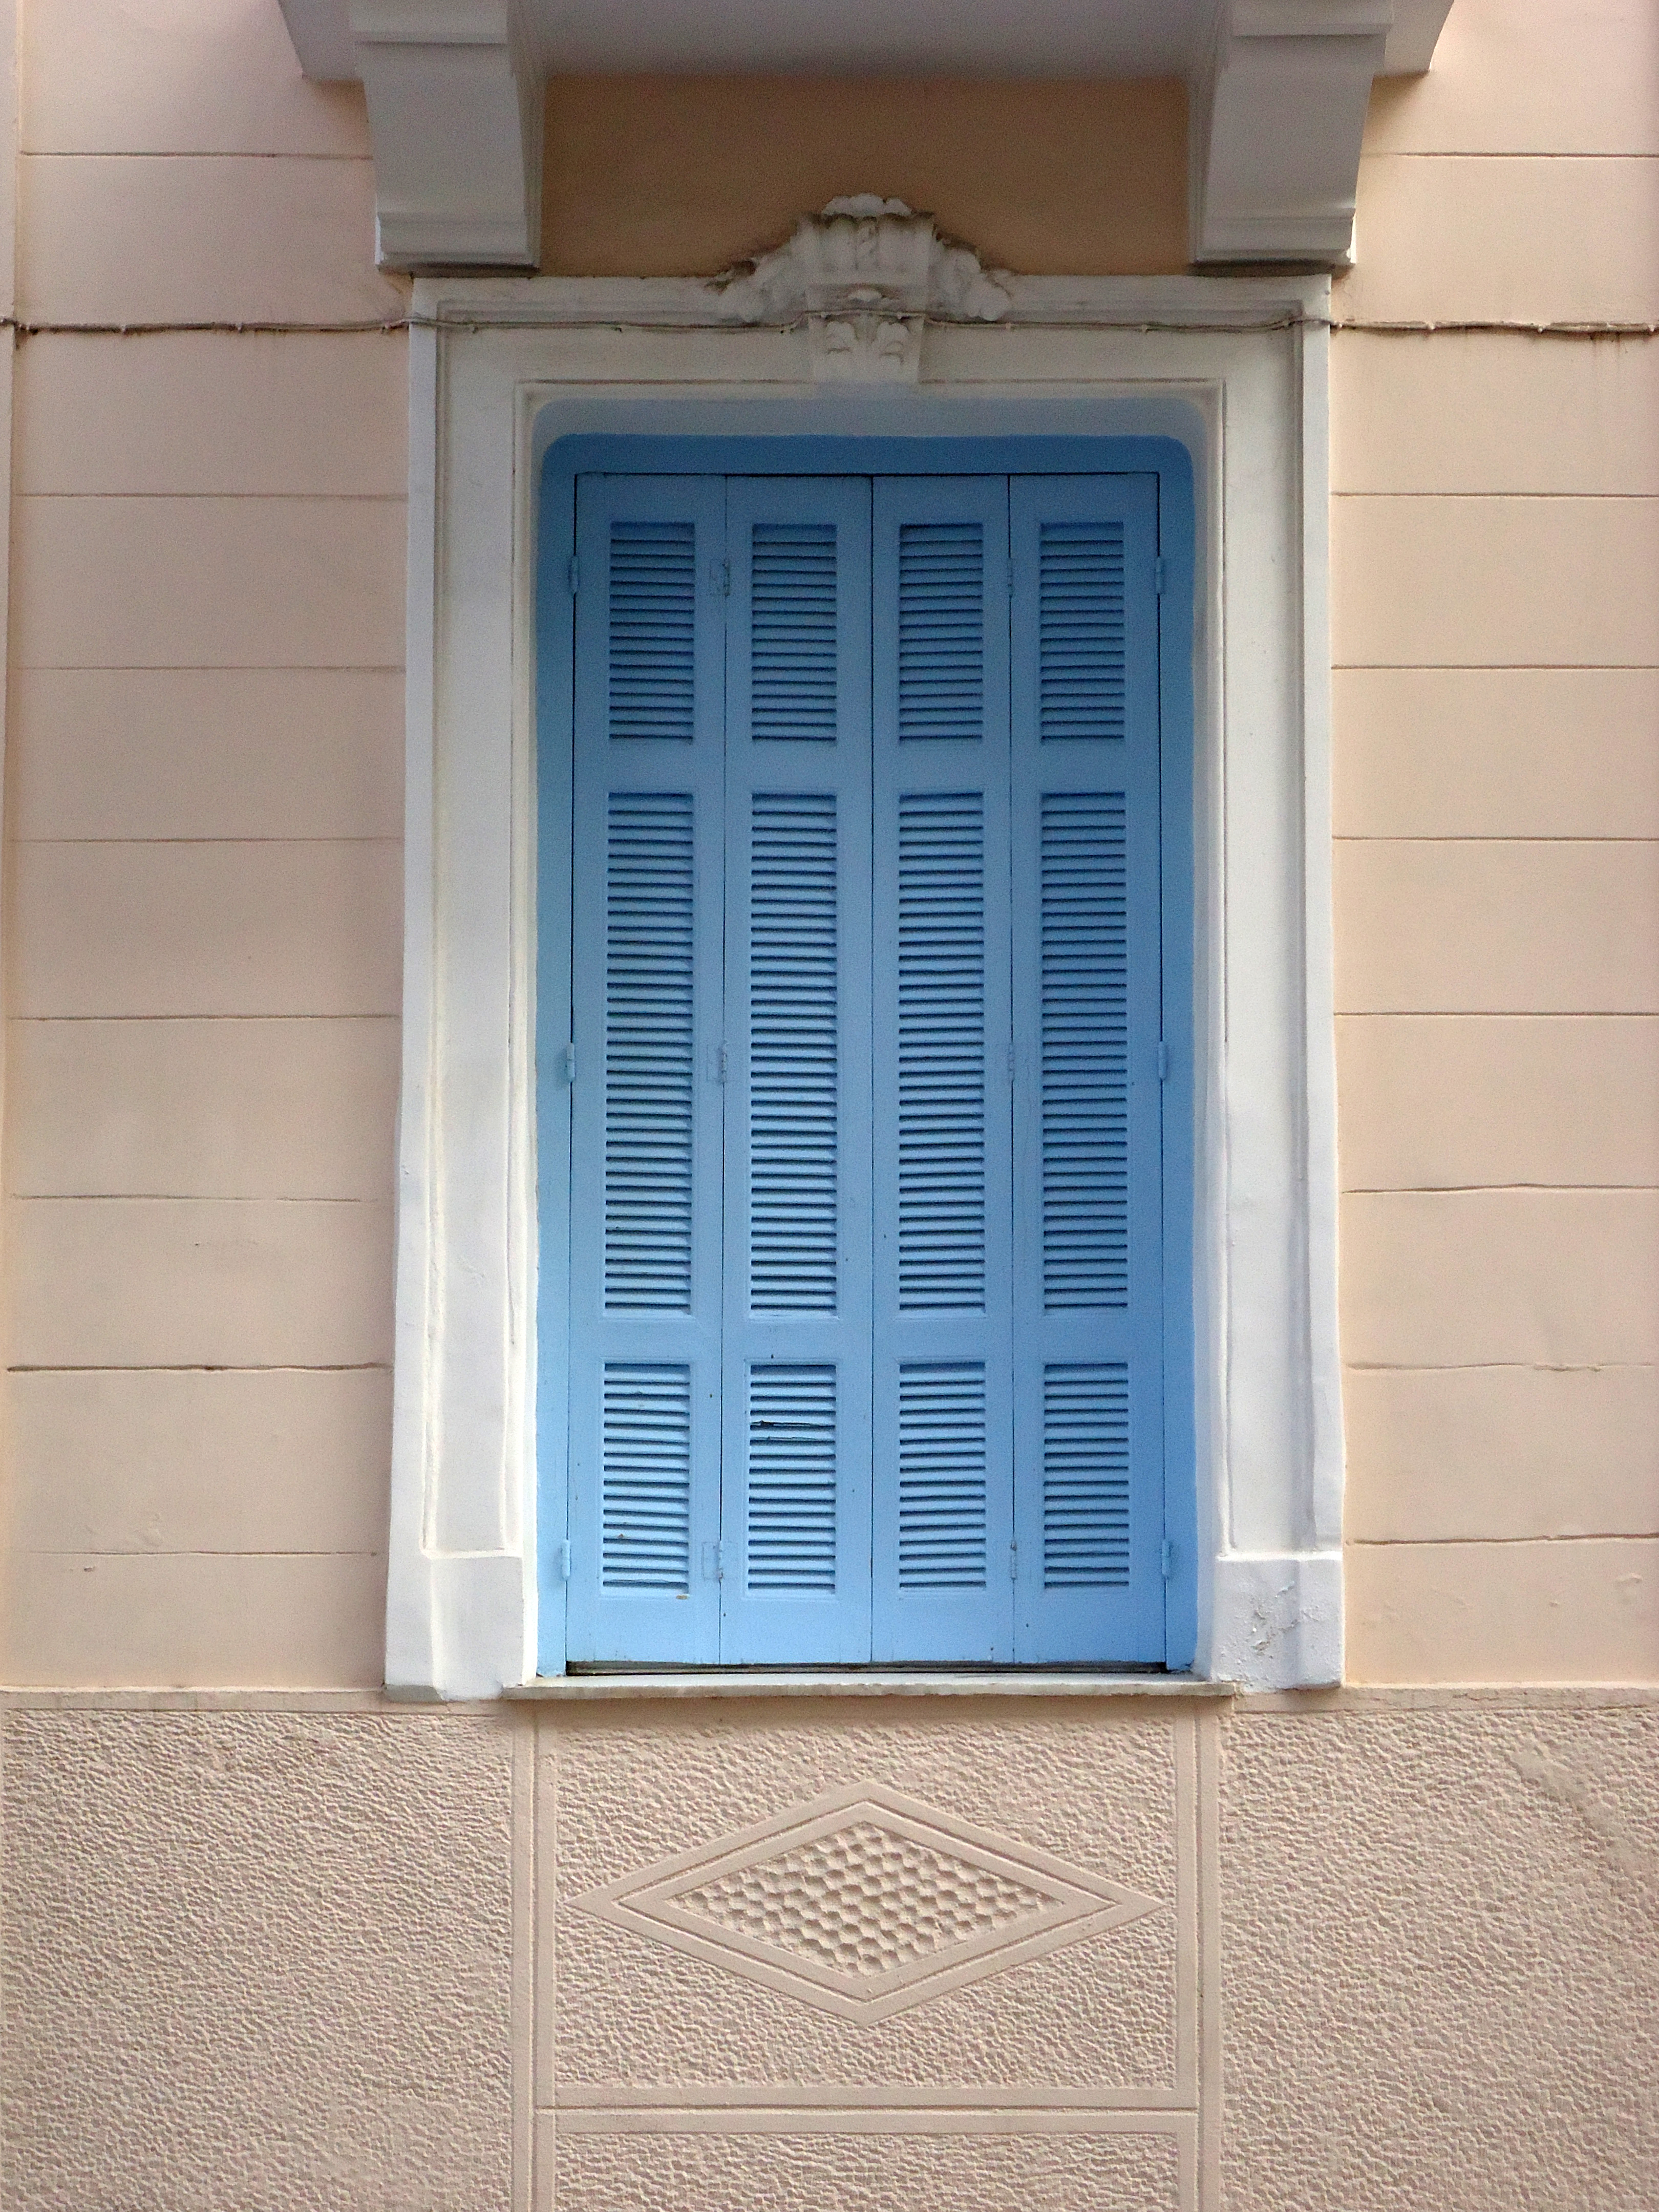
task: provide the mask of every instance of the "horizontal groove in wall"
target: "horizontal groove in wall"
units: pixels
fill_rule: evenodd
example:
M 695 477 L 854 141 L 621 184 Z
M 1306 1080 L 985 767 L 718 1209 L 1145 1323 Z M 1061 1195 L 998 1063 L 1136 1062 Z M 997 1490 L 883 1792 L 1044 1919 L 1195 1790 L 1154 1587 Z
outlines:
M 319 1374 L 392 1371 L 390 1360 L 365 1362 L 299 1364 L 287 1361 L 255 1365 L 239 1363 L 140 1363 L 120 1364 L 103 1363 L 87 1364 L 14 1363 L 7 1367 L 7 1373 L 52 1375 L 151 1374 Z
M 321 1547 L 252 1548 L 232 1547 L 181 1547 L 161 1545 L 137 1545 L 125 1547 L 62 1547 L 17 1546 L 16 1556 L 28 1558 L 140 1559 L 356 1559 L 379 1560 L 386 1558 L 385 1549 Z

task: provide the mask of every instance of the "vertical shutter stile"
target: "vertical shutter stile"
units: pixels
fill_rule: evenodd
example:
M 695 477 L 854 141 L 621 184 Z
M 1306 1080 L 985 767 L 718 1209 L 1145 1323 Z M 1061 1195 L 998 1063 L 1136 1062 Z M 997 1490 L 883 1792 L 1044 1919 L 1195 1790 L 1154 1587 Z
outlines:
M 1018 477 L 1012 481 L 1014 973 L 1018 1080 L 1015 1094 L 1015 1376 L 1018 1656 L 1026 1662 L 1164 1658 L 1160 1003 L 1159 733 L 1156 593 L 1156 479 L 1127 477 Z
M 877 1660 L 1007 1662 L 1012 1656 L 1010 1239 L 1007 490 L 1005 478 L 878 478 L 873 503 L 875 1239 L 873 1634 Z
M 732 478 L 728 489 L 725 1125 L 726 1130 L 722 1656 L 728 1663 L 851 1663 L 869 1658 L 870 1272 L 869 483 L 863 478 Z
M 708 1662 L 718 1658 L 717 1587 L 702 1571 L 719 1528 L 720 1158 L 720 1101 L 701 1074 L 719 1020 L 722 821 L 722 611 L 710 579 L 723 528 L 724 488 L 719 478 L 622 477 L 579 478 L 573 929 L 574 1075 L 572 1101 L 571 1487 L 568 1653 L 571 1659 Z

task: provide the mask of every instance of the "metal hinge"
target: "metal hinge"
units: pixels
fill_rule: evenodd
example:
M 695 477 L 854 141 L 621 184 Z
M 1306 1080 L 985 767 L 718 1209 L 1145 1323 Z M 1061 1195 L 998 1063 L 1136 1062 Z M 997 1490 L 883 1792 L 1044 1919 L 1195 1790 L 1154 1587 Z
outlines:
M 576 1073 L 576 1050 L 574 1042 L 568 1042 L 562 1048 L 558 1056 L 560 1079 L 567 1085 L 574 1085 Z
M 729 1081 L 730 1059 L 728 1046 L 722 1043 L 712 1048 L 710 1058 L 710 1075 L 713 1081 L 723 1085 Z
M 1017 1056 L 1015 1046 L 1012 1043 L 1008 1046 L 1006 1059 L 1006 1073 L 1008 1084 L 1012 1086 L 1015 1084 L 1017 1074 Z
M 1018 1547 L 1017 1542 L 1011 1542 L 1009 1548 L 1009 1568 L 1011 1581 L 1017 1581 L 1018 1577 Z
M 1162 1542 L 1160 1559 L 1162 1578 L 1167 1582 L 1173 1578 L 1175 1567 L 1175 1547 L 1173 1542 L 1167 1538 Z
M 724 1578 L 724 1543 L 720 1541 L 704 1544 L 702 1552 L 704 1579 L 720 1583 Z
M 729 596 L 732 589 L 732 564 L 729 559 L 724 559 L 713 565 L 713 577 L 716 587 L 722 596 Z
M 1160 1038 L 1158 1048 L 1158 1079 L 1161 1083 L 1167 1080 L 1170 1066 L 1169 1048 L 1166 1042 Z
M 554 1579 L 561 1583 L 568 1583 L 571 1571 L 571 1547 L 568 1540 L 562 1540 L 553 1547 L 551 1564 Z
M 1161 596 L 1164 592 L 1166 579 L 1166 565 L 1164 556 L 1157 556 L 1153 564 L 1153 579 L 1155 593 Z
M 569 558 L 568 568 L 568 579 L 569 593 L 574 598 L 578 595 L 580 585 L 580 567 L 578 556 L 573 554 Z

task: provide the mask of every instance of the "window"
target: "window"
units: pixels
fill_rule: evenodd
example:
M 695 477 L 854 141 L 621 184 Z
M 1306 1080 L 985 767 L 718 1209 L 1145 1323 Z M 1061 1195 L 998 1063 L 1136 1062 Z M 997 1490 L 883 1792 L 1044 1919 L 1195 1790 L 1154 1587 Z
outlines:
M 574 476 L 617 474 L 921 476 L 1142 474 L 1156 477 L 1165 589 L 1158 606 L 1164 1032 L 1170 1053 L 1163 1120 L 1164 1349 L 1165 1665 L 1265 1688 L 1340 1680 L 1343 1604 L 1329 861 L 1328 277 L 1015 278 L 994 326 L 929 320 L 896 384 L 874 351 L 853 363 L 884 380 L 847 383 L 806 314 L 787 326 L 757 325 L 730 286 L 693 279 L 422 280 L 411 334 L 404 1034 L 386 1681 L 398 1697 L 477 1698 L 566 1671 L 571 1103 L 560 1061 L 570 1036 Z M 550 1680 L 544 1695 L 620 1695 L 628 1684 Z M 710 1686 L 736 1695 L 764 1679 L 737 1671 Z M 1003 1682 L 1016 1695 L 1042 1680 L 1015 1669 Z
M 1167 447 L 1080 441 L 769 441 L 608 440 L 550 454 L 544 498 L 541 778 L 544 878 L 568 888 L 568 927 L 545 933 L 538 997 L 540 1084 L 569 1089 L 568 1155 L 543 1141 L 544 1246 L 541 1366 L 567 1377 L 566 1431 L 541 1437 L 543 1556 L 563 1596 L 561 1664 L 1164 1663 L 1169 1483 L 1185 1486 L 1180 1526 L 1191 1526 L 1191 1462 L 1171 1464 L 1165 1390 L 1187 1390 L 1182 1321 L 1192 1306 L 1182 1166 L 1190 1142 L 1186 836 L 1166 834 L 1171 747 L 1160 664 L 1160 592 L 1176 512 L 1163 493 Z M 574 622 L 550 620 L 550 581 L 569 576 Z

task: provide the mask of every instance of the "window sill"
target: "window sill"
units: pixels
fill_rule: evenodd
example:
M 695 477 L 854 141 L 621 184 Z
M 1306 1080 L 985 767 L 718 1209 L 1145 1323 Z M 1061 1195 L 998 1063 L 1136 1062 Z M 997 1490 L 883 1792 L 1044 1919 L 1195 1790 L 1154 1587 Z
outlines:
M 1214 1700 L 1233 1697 L 1236 1685 L 1183 1675 L 1073 1671 L 870 1671 L 756 1669 L 729 1672 L 624 1672 L 542 1678 L 503 1691 L 507 1698 L 536 1702 L 803 1698 L 985 1698 Z

